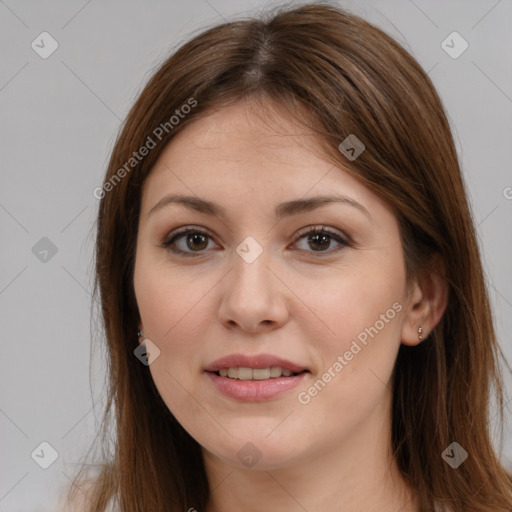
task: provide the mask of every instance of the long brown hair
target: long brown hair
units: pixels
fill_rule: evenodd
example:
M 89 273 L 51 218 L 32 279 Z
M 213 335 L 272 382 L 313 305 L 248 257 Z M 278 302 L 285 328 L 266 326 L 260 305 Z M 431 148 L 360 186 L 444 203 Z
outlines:
M 108 358 L 108 397 L 102 427 L 106 461 L 89 494 L 88 510 L 102 512 L 110 499 L 116 498 L 120 511 L 161 512 L 206 509 L 210 493 L 199 444 L 181 427 L 161 399 L 148 370 L 132 353 L 138 345 L 137 331 L 139 316 L 133 288 L 133 272 L 142 184 L 167 143 L 191 122 L 242 99 L 256 98 L 264 110 L 275 101 L 317 134 L 322 154 L 336 166 L 345 168 L 393 206 L 400 224 L 408 277 L 418 275 L 437 254 L 444 263 L 444 277 L 449 285 L 449 304 L 441 321 L 425 342 L 416 347 L 401 346 L 394 370 L 392 422 L 392 446 L 402 475 L 419 494 L 423 510 L 433 510 L 439 503 L 456 511 L 509 511 L 512 507 L 512 484 L 493 447 L 490 429 L 490 399 L 494 395 L 502 426 L 504 401 L 499 359 L 502 354 L 496 340 L 475 230 L 450 128 L 441 101 L 429 77 L 411 55 L 387 34 L 359 17 L 324 2 L 297 6 L 296 2 L 255 19 L 236 20 L 206 29 L 173 53 L 153 75 L 131 109 L 113 149 L 102 190 L 97 223 L 95 296 L 99 291 Z M 351 133 L 367 146 L 358 158 L 350 162 L 337 147 Z M 455 440 L 470 456 L 455 470 L 443 460 L 442 452 Z M 112 443 L 105 434 L 113 423 L 115 435 Z M 79 471 L 75 483 L 83 486 Z

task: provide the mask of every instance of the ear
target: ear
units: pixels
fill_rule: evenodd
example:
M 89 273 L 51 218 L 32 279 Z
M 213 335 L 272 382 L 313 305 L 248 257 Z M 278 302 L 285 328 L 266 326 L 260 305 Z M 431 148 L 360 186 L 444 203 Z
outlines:
M 448 303 L 449 291 L 449 287 L 445 277 L 445 265 L 440 255 L 436 254 L 431 259 L 427 266 L 412 284 L 402 326 L 401 340 L 404 345 L 415 346 L 425 340 L 442 318 Z M 421 327 L 421 340 L 419 329 Z
M 143 327 L 140 323 L 138 327 L 138 332 L 141 332 L 142 334 L 142 336 L 140 338 L 138 335 L 139 344 L 143 343 L 145 336 L 144 338 L 143 331 Z

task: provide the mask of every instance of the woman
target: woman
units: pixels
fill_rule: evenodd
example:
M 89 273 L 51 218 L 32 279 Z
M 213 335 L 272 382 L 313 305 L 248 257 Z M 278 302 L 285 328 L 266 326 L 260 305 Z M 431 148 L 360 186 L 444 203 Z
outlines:
M 114 418 L 116 437 L 112 455 L 92 483 L 84 509 L 102 512 L 108 504 L 120 511 L 342 510 L 419 511 L 509 511 L 512 507 L 512 484 L 489 439 L 489 391 L 493 385 L 500 411 L 503 403 L 499 356 L 473 223 L 449 126 L 438 94 L 421 66 L 389 36 L 360 18 L 329 5 L 317 3 L 279 11 L 268 18 L 225 23 L 205 31 L 177 50 L 154 74 L 131 110 L 114 148 L 99 199 L 96 269 L 110 361 L 109 394 L 104 427 Z M 78 474 L 76 482 L 83 491 L 86 482 Z

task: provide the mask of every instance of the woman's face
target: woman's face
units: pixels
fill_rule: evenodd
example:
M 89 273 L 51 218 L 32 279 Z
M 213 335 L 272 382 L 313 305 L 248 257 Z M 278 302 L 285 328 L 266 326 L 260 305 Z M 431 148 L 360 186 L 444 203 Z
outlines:
M 143 188 L 135 265 L 134 286 L 144 334 L 161 351 L 148 368 L 164 401 L 181 425 L 204 447 L 206 457 L 244 467 L 267 469 L 283 467 L 344 447 L 356 446 L 372 448 L 374 439 L 388 432 L 392 372 L 400 342 L 408 305 L 404 262 L 397 219 L 388 205 L 345 171 L 320 158 L 312 134 L 283 116 L 273 129 L 242 102 L 194 122 L 176 136 L 160 156 Z M 177 234 L 188 226 L 190 233 Z

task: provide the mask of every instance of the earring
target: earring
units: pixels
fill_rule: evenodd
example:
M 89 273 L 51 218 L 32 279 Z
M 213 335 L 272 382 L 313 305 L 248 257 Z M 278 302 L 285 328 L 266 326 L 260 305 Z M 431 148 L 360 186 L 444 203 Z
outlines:
M 139 338 L 144 336 L 142 330 L 138 330 L 137 333 L 137 335 Z
M 423 332 L 422 327 L 419 327 L 418 330 L 418 338 L 421 342 L 423 340 L 423 336 L 422 334 Z

